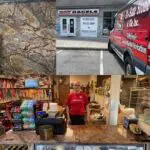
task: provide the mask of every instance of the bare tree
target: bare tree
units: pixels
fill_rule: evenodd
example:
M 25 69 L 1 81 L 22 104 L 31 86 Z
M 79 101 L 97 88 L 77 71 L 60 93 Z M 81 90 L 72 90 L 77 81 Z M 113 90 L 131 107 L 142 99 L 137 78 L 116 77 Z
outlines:
M 49 0 L 45 0 L 43 1 L 39 1 L 19 3 L 19 2 L 10 3 L 6 3 L 0 4 L 0 34 L 2 34 L 3 40 L 3 45 L 2 49 L 4 58 L 1 67 L 4 73 L 21 74 L 25 74 L 29 73 L 30 74 L 34 73 L 43 74 L 51 74 L 55 72 L 55 67 L 56 41 L 55 25 L 56 19 L 56 10 L 55 1 Z

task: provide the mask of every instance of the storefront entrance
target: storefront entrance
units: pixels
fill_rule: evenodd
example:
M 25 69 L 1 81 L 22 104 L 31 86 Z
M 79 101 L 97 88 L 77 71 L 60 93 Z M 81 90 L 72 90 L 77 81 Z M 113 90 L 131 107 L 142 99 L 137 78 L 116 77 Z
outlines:
M 76 32 L 75 33 L 76 25 L 76 19 L 72 17 L 62 17 L 61 20 L 61 24 L 60 22 L 61 26 L 61 35 L 64 36 L 75 36 Z

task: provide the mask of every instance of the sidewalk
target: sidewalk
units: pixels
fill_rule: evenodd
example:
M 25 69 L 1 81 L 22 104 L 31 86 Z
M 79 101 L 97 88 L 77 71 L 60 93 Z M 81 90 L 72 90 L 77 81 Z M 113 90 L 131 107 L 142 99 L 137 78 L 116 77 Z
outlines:
M 97 41 L 93 41 L 79 40 L 75 40 L 61 39 L 57 39 L 56 41 L 56 45 L 57 49 L 61 49 L 72 50 L 85 50 L 83 49 L 88 50 L 103 50 L 101 49 L 106 50 L 108 49 L 108 42 Z

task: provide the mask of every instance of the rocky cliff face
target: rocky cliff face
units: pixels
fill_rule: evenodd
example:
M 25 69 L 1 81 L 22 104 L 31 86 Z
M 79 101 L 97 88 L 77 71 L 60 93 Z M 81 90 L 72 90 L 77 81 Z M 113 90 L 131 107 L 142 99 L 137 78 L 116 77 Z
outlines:
M 55 41 L 56 39 L 55 26 L 56 10 L 55 1 L 47 0 L 41 1 L 37 1 L 32 1 L 25 2 L 1 3 L 0 6 L 0 37 L 1 42 L 0 51 L 0 63 L 1 61 L 0 69 L 3 73 L 10 74 L 31 74 L 35 73 L 44 74 L 50 74 L 55 72 Z

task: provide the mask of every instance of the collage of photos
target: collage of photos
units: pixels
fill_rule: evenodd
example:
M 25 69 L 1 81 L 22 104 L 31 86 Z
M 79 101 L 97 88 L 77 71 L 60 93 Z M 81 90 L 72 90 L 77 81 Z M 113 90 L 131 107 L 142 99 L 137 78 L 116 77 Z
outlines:
M 150 150 L 150 0 L 0 0 L 0 150 Z

